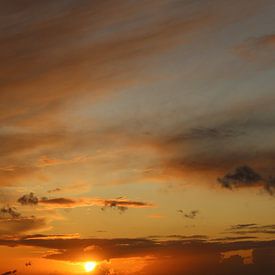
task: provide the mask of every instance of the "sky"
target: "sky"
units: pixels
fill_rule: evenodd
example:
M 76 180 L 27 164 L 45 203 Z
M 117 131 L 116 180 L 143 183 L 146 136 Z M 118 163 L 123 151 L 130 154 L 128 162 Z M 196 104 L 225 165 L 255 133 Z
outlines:
M 83 0 L 0 0 L 0 214 L 0 274 L 113 275 L 193 275 L 275 274 L 275 174 L 274 170 L 275 160 L 275 18 L 275 2 L 270 0 Z M 89 271 L 85 266 L 88 261 L 96 266 Z

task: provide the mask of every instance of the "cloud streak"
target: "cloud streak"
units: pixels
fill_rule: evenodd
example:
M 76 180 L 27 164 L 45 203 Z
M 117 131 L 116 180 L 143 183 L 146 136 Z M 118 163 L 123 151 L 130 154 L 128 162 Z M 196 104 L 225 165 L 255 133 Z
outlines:
M 154 206 L 152 203 L 139 201 L 130 200 L 123 198 L 114 199 L 92 198 L 66 198 L 62 197 L 54 198 L 50 198 L 42 197 L 44 198 L 39 198 L 32 193 L 24 195 L 17 200 L 22 205 L 42 205 L 51 208 L 70 208 L 81 207 L 96 206 L 100 206 L 104 208 L 102 209 L 109 208 L 113 208 L 123 212 L 129 208 L 150 208 Z
M 254 234 L 268 234 L 272 235 L 275 234 L 275 225 L 273 224 L 267 225 L 249 224 L 237 224 L 239 225 L 234 225 L 229 228 L 228 231 L 232 233 L 241 235 Z

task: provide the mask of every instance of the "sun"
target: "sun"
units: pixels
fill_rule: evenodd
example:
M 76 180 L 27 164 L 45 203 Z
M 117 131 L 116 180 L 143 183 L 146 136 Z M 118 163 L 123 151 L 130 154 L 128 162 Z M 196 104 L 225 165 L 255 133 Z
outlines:
M 89 262 L 85 262 L 84 264 L 84 268 L 86 272 L 90 272 L 94 270 L 97 264 L 96 262 L 90 261 Z

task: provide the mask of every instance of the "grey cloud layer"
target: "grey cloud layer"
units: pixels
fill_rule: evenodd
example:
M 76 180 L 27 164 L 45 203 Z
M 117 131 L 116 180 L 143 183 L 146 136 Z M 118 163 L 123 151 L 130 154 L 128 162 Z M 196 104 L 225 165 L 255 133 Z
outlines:
M 143 72 L 151 57 L 174 47 L 185 45 L 198 38 L 202 38 L 211 28 L 216 31 L 222 26 L 244 20 L 247 16 L 257 13 L 257 9 L 263 5 L 261 1 L 254 1 L 248 7 L 245 1 L 234 1 L 233 8 L 220 1 L 194 3 L 173 1 L 141 1 L 133 5 L 125 1 L 118 1 L 114 7 L 109 1 L 75 1 L 54 3 L 39 1 L 29 1 L 27 5 L 2 3 L 1 32 L 0 42 L 1 42 L 0 52 L 2 59 L 0 70 L 3 76 L 1 82 L 1 118 L 9 133 L 0 133 L 4 157 L 1 161 L 0 168 L 1 185 L 7 185 L 33 174 L 43 168 L 33 164 L 35 157 L 39 158 L 38 152 L 51 151 L 49 148 L 64 150 L 63 144 L 68 144 L 69 149 L 75 143 L 82 144 L 83 134 L 88 136 L 90 133 L 73 133 L 74 142 L 64 134 L 64 128 L 60 119 L 64 105 L 78 98 L 103 94 L 131 85 L 139 80 L 148 81 Z M 238 150 L 239 144 L 245 142 L 247 136 L 254 134 L 254 128 L 258 132 L 257 125 L 252 129 L 234 121 L 231 125 L 225 125 L 212 123 L 192 123 L 189 128 L 177 125 L 170 135 L 170 129 L 164 129 L 164 133 L 155 142 L 169 151 L 169 156 L 163 155 L 162 167 L 166 173 L 180 173 L 186 169 L 213 169 L 218 164 L 228 167 L 236 160 L 231 157 Z M 273 45 L 273 34 L 257 40 L 257 44 Z M 38 130 L 39 134 L 31 132 L 18 132 L 14 126 Z M 248 148 L 246 152 L 239 152 L 236 158 L 251 159 Z M 178 116 L 189 117 L 182 108 L 181 113 L 177 110 Z M 246 113 L 239 120 L 247 120 Z M 231 149 L 223 149 L 231 142 Z M 265 152 L 261 152 L 263 159 L 267 157 Z M 18 160 L 18 153 L 25 155 Z M 245 6 L 247 14 L 241 13 Z M 212 121 L 213 117 L 207 116 L 208 121 Z M 213 153 L 222 149 L 219 155 Z M 87 147 L 96 146 L 91 142 Z M 230 115 L 227 119 L 229 124 L 231 120 Z M 270 132 L 268 127 L 264 135 Z M 269 117 L 274 117 L 272 112 Z M 107 144 L 108 140 L 103 141 Z

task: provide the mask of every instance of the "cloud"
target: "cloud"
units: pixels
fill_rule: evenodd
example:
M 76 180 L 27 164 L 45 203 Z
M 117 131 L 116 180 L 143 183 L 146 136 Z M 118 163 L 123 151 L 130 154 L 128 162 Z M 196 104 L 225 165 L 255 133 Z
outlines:
M 20 14 L 10 10 L 2 21 L 2 41 L 0 49 L 0 55 L 2 62 L 1 68 L 3 79 L 1 83 L 3 90 L 1 99 L 4 108 L 2 118 L 14 123 L 34 121 L 34 117 L 38 116 L 51 121 L 51 113 L 46 112 L 51 109 L 54 117 L 63 102 L 73 98 L 80 93 L 85 95 L 92 90 L 95 98 L 99 89 L 103 92 L 117 86 L 124 86 L 131 82 L 141 74 L 138 70 L 139 66 L 137 61 L 156 54 L 177 45 L 187 39 L 187 35 L 210 24 L 214 15 L 210 14 L 200 7 L 191 4 L 159 3 L 148 3 L 144 2 L 132 5 L 124 1 L 118 1 L 115 12 L 111 4 L 95 2 L 86 2 L 79 5 L 74 1 L 67 3 L 60 2 L 53 7 L 52 3 L 44 2 L 35 3 L 31 1 L 27 8 L 22 9 Z M 5 105 L 11 101 L 16 108 L 10 108 L 10 104 Z M 10 17 L 14 19 L 14 24 L 10 25 Z M 192 7 L 191 12 L 185 7 Z M 15 72 L 22 71 L 20 76 Z M 5 6 L 1 12 L 5 14 Z M 20 92 L 15 88 L 20 87 Z M 34 39 L 37 43 L 33 43 Z
M 220 184 L 224 187 L 229 189 L 241 187 L 251 187 L 260 186 L 264 188 L 269 194 L 273 195 L 275 187 L 275 180 L 273 176 L 269 176 L 268 178 L 265 178 L 248 166 L 241 166 L 236 168 L 233 172 L 230 172 L 226 174 L 221 178 L 217 179 Z
M 230 227 L 227 231 L 231 232 L 231 233 L 243 235 L 252 234 L 271 234 L 271 235 L 275 234 L 275 224 L 266 225 L 250 224 L 237 224 L 239 225 L 234 225 Z
M 201 3 L 171 1 L 146 3 L 146 0 L 133 6 L 123 0 L 116 4 L 116 13 L 110 4 L 84 2 L 78 5 L 76 1 L 55 4 L 30 1 L 26 8 L 20 8 L 20 14 L 12 9 L 7 9 L 3 4 L 2 37 L 0 50 L 2 79 L 1 84 L 1 100 L 3 106 L 0 118 L 7 129 L 5 133 L 1 133 L 1 143 L 6 145 L 1 148 L 1 155 L 5 156 L 3 169 L 14 165 L 13 172 L 5 170 L 1 184 L 15 184 L 24 177 L 32 175 L 38 171 L 49 169 L 62 164 L 75 164 L 82 160 L 67 157 L 62 155 L 66 146 L 79 149 L 85 136 L 89 136 L 85 127 L 81 133 L 77 132 L 71 133 L 73 141 L 67 137 L 67 123 L 75 126 L 75 121 L 68 119 L 64 122 L 64 113 L 68 110 L 75 111 L 69 107 L 79 100 L 91 100 L 91 103 L 104 96 L 140 82 L 155 81 L 155 77 L 144 69 L 154 63 L 151 58 L 170 49 L 203 37 L 210 28 L 216 28 L 242 19 L 263 4 L 255 2 L 249 7 L 243 2 L 232 5 L 239 11 L 234 11 L 218 1 Z M 212 152 L 219 150 L 225 144 L 216 145 L 218 150 L 211 145 L 207 151 L 208 142 L 228 142 L 244 135 L 240 128 L 212 123 L 199 124 L 195 123 L 188 129 L 184 129 L 170 136 L 163 142 L 170 154 L 161 156 L 162 177 L 168 174 L 183 177 L 187 170 L 214 169 L 216 163 L 230 162 L 227 152 L 218 156 Z M 272 38 L 264 38 L 262 43 L 268 44 Z M 249 11 L 245 16 L 242 12 L 243 6 Z M 191 145 L 186 154 L 183 149 Z M 96 125 L 96 130 L 101 127 Z
M 85 162 L 89 159 L 87 156 L 77 156 L 70 159 L 66 159 L 50 158 L 46 156 L 42 156 L 38 161 L 38 167 L 56 166 L 57 165 L 73 164 Z
M 123 198 L 114 199 L 92 198 L 66 198 L 62 197 L 54 198 L 47 198 L 45 197 L 39 198 L 32 193 L 24 195 L 17 200 L 23 205 L 42 205 L 47 206 L 51 208 L 71 208 L 80 207 L 95 206 L 99 206 L 104 207 L 101 209 L 110 208 L 114 208 L 119 210 L 123 212 L 129 208 L 148 208 L 153 207 L 152 203 L 130 200 Z
M 122 212 L 126 211 L 129 207 L 134 208 L 143 208 L 152 207 L 153 205 L 149 203 L 137 201 L 131 201 L 121 198 L 120 199 L 110 200 L 104 200 L 104 205 L 103 209 L 108 208 L 116 208 L 120 211 Z
M 167 143 L 171 143 L 171 144 L 179 142 L 179 143 L 182 142 L 186 140 L 192 140 L 199 139 L 197 140 L 208 139 L 224 139 L 236 137 L 245 133 L 232 128 L 224 128 L 222 127 L 218 128 L 211 127 L 213 128 L 203 127 L 198 127 L 196 128 L 192 128 L 183 133 L 174 136 L 167 140 Z
M 111 208 L 119 210 L 120 212 L 124 212 L 125 211 L 129 208 L 149 208 L 153 206 L 153 204 L 145 202 L 135 201 L 124 199 L 117 199 L 109 200 L 111 199 L 89 198 L 81 198 L 79 199 L 63 198 L 45 199 L 41 199 L 39 203 L 42 204 L 47 205 L 51 207 L 58 208 L 71 208 L 80 207 L 95 206 L 99 206 L 103 207 L 100 209 L 104 210 L 107 208 Z
M 239 167 L 243 166 L 254 167 L 262 173 L 268 181 L 266 175 L 273 173 L 272 160 L 274 159 L 275 153 L 271 140 L 267 140 L 266 136 L 272 137 L 274 134 L 275 117 L 271 105 L 274 104 L 273 99 L 269 98 L 270 102 L 266 102 L 267 109 L 271 112 L 265 113 L 263 109 L 263 104 L 259 104 L 260 99 L 250 102 L 241 102 L 235 106 L 234 111 L 225 109 L 207 114 L 198 121 L 193 121 L 186 125 L 179 123 L 167 130 L 162 130 L 156 136 L 153 132 L 148 138 L 140 141 L 146 143 L 159 155 L 159 162 L 148 166 L 144 173 L 145 178 L 160 180 L 180 180 L 202 182 L 212 183 L 221 173 L 225 173 L 233 167 Z M 261 142 L 264 138 L 266 141 L 264 144 Z
M 0 209 L 0 236 L 3 237 L 8 236 L 12 236 L 12 237 L 28 233 L 29 232 L 30 232 L 42 231 L 50 228 L 47 224 L 47 220 L 43 217 L 38 218 L 32 215 L 33 216 L 25 216 L 18 212 L 15 207 L 5 206 Z
M 263 272 L 269 268 L 273 265 L 274 267 L 275 261 L 275 251 L 274 247 L 269 247 L 265 248 L 263 247 L 261 248 L 261 247 L 253 250 L 253 262 L 256 264 L 260 264 L 263 268 L 264 269 Z
M 43 231 L 48 229 L 50 228 L 47 223 L 47 221 L 44 217 L 39 218 L 32 216 L 28 217 L 20 216 L 19 217 L 15 217 L 3 219 L 0 219 L 0 235 L 3 236 L 10 236 L 26 234 L 26 233 L 31 232 Z
M 82 99 L 92 104 L 100 98 L 140 83 L 140 79 L 144 82 L 155 81 L 155 75 L 144 71 L 152 63 L 150 58 L 191 40 L 193 33 L 212 24 L 215 14 L 207 12 L 202 8 L 190 3 L 181 3 L 140 2 L 133 5 L 124 1 L 119 1 L 114 9 L 110 1 L 104 3 L 84 1 L 80 3 L 76 1 L 53 3 L 39 1 L 29 1 L 25 7 L 18 7 L 18 3 L 8 7 L 1 3 L 1 22 L 0 57 L 2 61 L 0 65 L 1 79 L 0 87 L 2 92 L 0 96 L 1 106 L 0 119 L 1 123 L 0 140 L 2 145 L 0 149 L 1 158 L 0 165 L 0 186 L 13 185 L 48 168 L 68 164 L 74 165 L 86 161 L 84 156 L 63 158 L 64 147 L 77 148 L 76 156 L 84 138 L 90 139 L 87 128 L 74 132 L 72 128 L 77 128 L 74 119 L 63 120 L 68 114 L 68 108 L 74 118 L 79 116 L 78 110 L 75 110 L 75 104 Z
M 242 167 L 238 167 L 232 172 L 227 174 L 223 177 L 222 178 L 218 178 L 218 180 L 222 185 L 223 187 L 228 188 L 236 187 L 241 186 L 250 186 L 257 185 L 262 179 L 262 177 L 256 172 L 251 168 L 247 166 L 240 166 Z
M 181 209 L 177 211 L 182 214 L 183 214 L 184 219 L 185 218 L 192 219 L 196 218 L 199 213 L 199 211 L 197 210 L 192 210 L 186 213 L 182 210 Z
M 40 234 L 26 235 L 20 238 L 23 240 L 36 240 L 34 239 L 42 240 L 46 240 L 65 239 L 76 239 L 80 237 L 79 234 L 75 233 L 77 234 L 50 234 L 46 235 L 44 234 Z
M 236 230 L 250 228 L 258 225 L 254 223 L 250 223 L 248 224 L 239 224 L 231 226 L 231 229 Z
M 31 193 L 24 195 L 17 200 L 21 205 L 34 205 L 38 204 L 39 199 L 34 195 L 35 194 L 31 192 Z
M 167 240 L 171 239 L 180 240 L 186 240 L 193 241 L 198 240 L 202 241 L 203 240 L 207 240 L 208 238 L 208 236 L 204 235 L 155 235 L 151 236 L 148 236 L 148 239 L 159 240 Z
M 235 50 L 242 58 L 249 62 L 254 63 L 252 62 L 259 64 L 269 67 L 274 65 L 275 57 L 274 53 L 275 47 L 275 33 L 270 33 L 272 34 L 269 34 L 257 37 L 253 37 L 246 40 L 241 44 L 236 47 Z
M 53 205 L 66 206 L 70 207 L 74 205 L 76 205 L 81 206 L 81 204 L 79 200 L 79 205 L 76 200 L 68 198 L 54 198 L 50 199 L 46 198 L 41 198 L 43 199 L 40 199 L 39 203 Z
M 265 274 L 270 274 L 275 270 L 274 259 L 275 244 L 274 240 L 266 241 L 253 240 L 247 241 L 226 241 L 228 242 L 210 240 L 190 239 L 153 240 L 148 238 L 141 238 L 131 239 L 127 238 L 111 239 L 72 239 L 38 238 L 0 239 L 0 245 L 13 247 L 22 246 L 27 246 L 44 248 L 49 251 L 45 256 L 46 259 L 51 259 L 76 262 L 88 259 L 92 256 L 97 261 L 108 261 L 111 268 L 113 262 L 120 259 L 124 261 L 122 266 L 126 268 L 129 261 L 135 257 L 146 260 L 150 255 L 150 261 L 144 264 L 142 269 L 136 274 L 169 274 L 169 271 L 175 274 L 194 274 L 198 275 L 209 274 L 223 274 L 227 275 L 240 274 L 264 274 L 259 272 L 265 269 Z M 236 257 L 238 250 L 252 250 L 253 260 L 251 264 L 247 265 L 243 263 L 243 258 Z M 221 256 L 226 252 L 230 252 L 232 256 L 226 259 Z
M 64 133 L 59 133 L 54 130 L 49 133 L 42 131 L 38 134 L 39 133 L 31 133 L 28 131 L 20 131 L 15 133 L 11 130 L 0 132 L 0 139 L 1 143 L 6 145 L 0 149 L 2 157 L 0 164 L 0 186 L 6 186 L 15 185 L 19 181 L 35 175 L 41 170 L 33 160 L 33 156 L 35 156 L 44 150 L 48 150 L 51 148 L 56 148 L 56 146 L 62 146 L 60 142 L 65 140 Z
M 61 188 L 53 188 L 55 189 L 51 189 L 46 192 L 50 193 L 54 193 L 62 191 L 61 190 Z
M 6 271 L 8 272 L 1 273 L 1 275 L 7 275 L 16 274 L 17 272 L 17 270 L 12 270 L 10 271 Z
M 15 207 L 11 207 L 7 206 L 6 207 L 2 207 L 0 210 L 0 217 L 1 219 L 1 215 L 5 215 L 3 216 L 7 215 L 11 217 L 12 218 L 18 218 L 22 215 L 18 212 L 17 212 Z
M 257 239 L 257 237 L 255 236 L 227 236 L 229 237 L 217 238 L 213 239 L 213 241 L 218 241 L 225 242 L 232 241 L 230 242 L 235 241 L 247 240 L 252 239 Z

